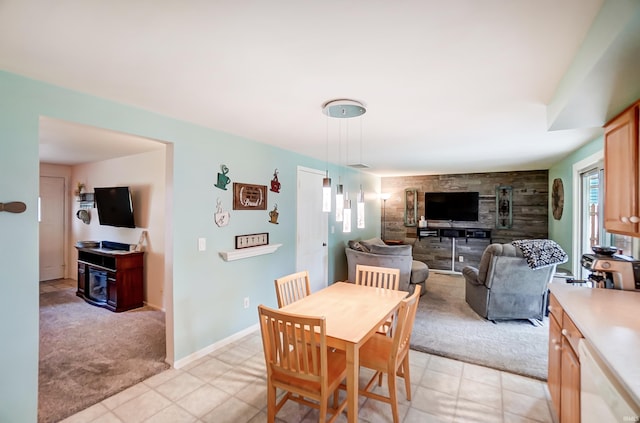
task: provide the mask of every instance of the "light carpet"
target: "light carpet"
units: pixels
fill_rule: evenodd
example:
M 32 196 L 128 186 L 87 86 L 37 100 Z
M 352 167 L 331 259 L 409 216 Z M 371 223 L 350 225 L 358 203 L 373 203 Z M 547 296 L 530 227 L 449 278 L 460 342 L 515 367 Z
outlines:
M 90 305 L 75 295 L 75 288 L 40 294 L 40 344 L 38 418 L 39 423 L 57 422 L 168 368 L 165 362 L 165 333 L 164 312 L 145 307 L 120 313 L 114 313 L 102 308 Z
M 548 349 L 548 318 L 544 319 L 542 326 L 537 327 L 525 320 L 502 321 L 495 324 L 477 315 L 465 301 L 465 284 L 463 276 L 442 274 L 432 272 L 426 282 L 426 293 L 420 299 L 411 341 L 411 348 L 417 350 L 534 378 L 546 381 L 547 375 Z

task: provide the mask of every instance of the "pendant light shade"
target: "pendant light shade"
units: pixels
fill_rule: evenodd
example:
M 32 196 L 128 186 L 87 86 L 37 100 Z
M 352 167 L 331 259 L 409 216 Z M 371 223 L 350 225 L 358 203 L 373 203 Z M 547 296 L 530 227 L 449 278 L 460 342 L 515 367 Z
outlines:
M 336 194 L 336 222 L 341 222 L 343 221 L 344 199 L 343 187 L 342 183 L 337 185 Z
M 351 230 L 351 201 L 346 197 L 345 196 L 343 215 L 343 232 L 347 233 L 352 231 Z
M 323 178 L 323 187 L 322 208 L 322 212 L 331 212 L 331 178 L 328 177 L 328 171 L 325 178 Z
M 358 229 L 362 229 L 365 228 L 365 209 L 364 196 L 364 192 L 361 184 L 358 194 L 357 199 L 356 220 Z

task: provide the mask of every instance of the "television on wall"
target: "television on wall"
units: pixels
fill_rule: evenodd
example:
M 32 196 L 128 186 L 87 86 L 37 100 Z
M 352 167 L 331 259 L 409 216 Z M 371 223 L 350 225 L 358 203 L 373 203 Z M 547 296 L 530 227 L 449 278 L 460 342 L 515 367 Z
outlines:
M 478 221 L 479 211 L 479 192 L 425 192 L 425 216 L 427 220 L 471 221 Z
M 94 198 L 96 205 L 100 225 L 131 228 L 135 228 L 133 208 L 129 187 L 105 187 L 97 188 L 94 189 Z

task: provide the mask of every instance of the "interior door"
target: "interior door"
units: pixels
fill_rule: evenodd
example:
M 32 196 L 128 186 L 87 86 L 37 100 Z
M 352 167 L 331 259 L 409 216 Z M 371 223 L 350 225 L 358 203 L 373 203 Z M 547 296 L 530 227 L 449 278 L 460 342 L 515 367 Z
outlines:
M 328 214 L 322 211 L 322 181 L 325 172 L 318 170 L 298 167 L 297 176 L 297 237 L 296 260 L 296 271 L 308 270 L 310 279 L 311 291 L 315 292 L 327 286 L 328 264 Z
M 39 224 L 39 280 L 41 281 L 64 278 L 64 233 L 65 229 L 64 214 L 65 182 L 63 177 L 46 177 L 44 176 L 40 178 L 40 201 Z

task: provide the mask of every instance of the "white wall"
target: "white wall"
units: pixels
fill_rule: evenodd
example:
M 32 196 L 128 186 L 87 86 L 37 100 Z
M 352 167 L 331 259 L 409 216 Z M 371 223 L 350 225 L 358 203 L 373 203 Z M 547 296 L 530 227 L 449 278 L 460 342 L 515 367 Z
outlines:
M 146 153 L 98 162 L 72 166 L 71 186 L 76 187 L 78 182 L 85 183 L 85 192 L 93 192 L 94 187 L 127 186 L 131 189 L 136 228 L 123 228 L 99 225 L 97 209 L 91 209 L 91 222 L 87 225 L 75 217 L 79 207 L 71 189 L 72 201 L 72 211 L 71 234 L 69 242 L 69 255 L 72 269 L 77 259 L 77 250 L 73 247 L 78 240 L 112 241 L 130 244 L 137 244 L 143 229 L 148 232 L 145 248 L 144 281 L 144 301 L 150 306 L 164 310 L 163 292 L 165 285 L 164 275 L 165 259 L 165 184 L 166 152 L 163 144 L 158 143 L 160 149 Z M 77 275 L 69 275 L 75 279 Z

